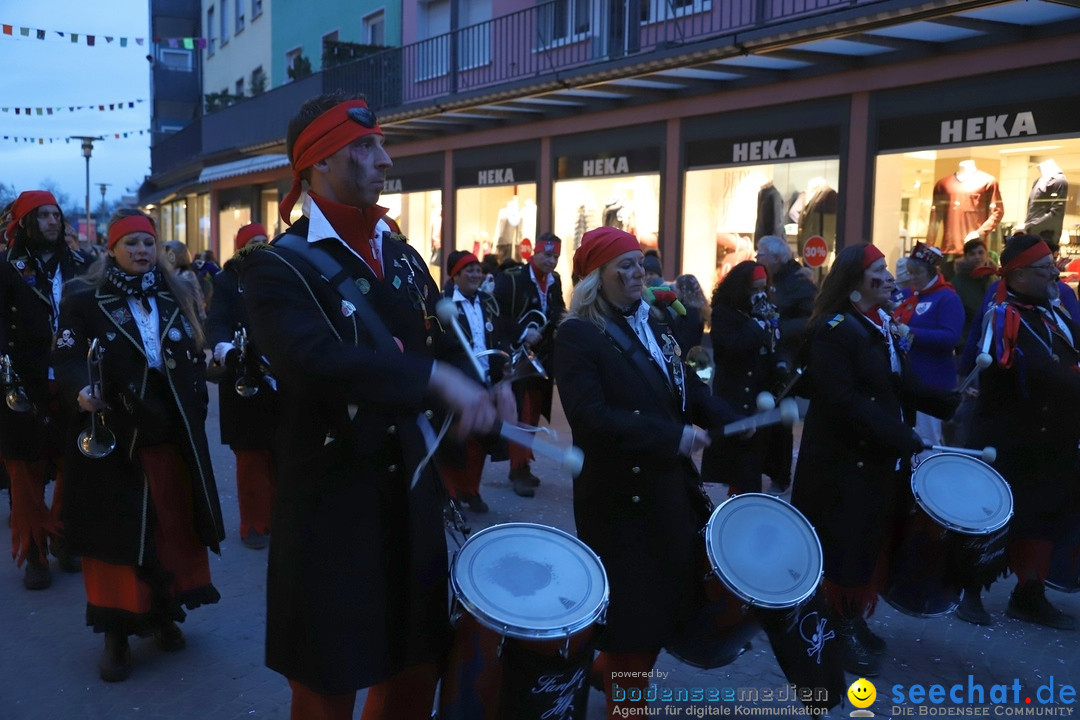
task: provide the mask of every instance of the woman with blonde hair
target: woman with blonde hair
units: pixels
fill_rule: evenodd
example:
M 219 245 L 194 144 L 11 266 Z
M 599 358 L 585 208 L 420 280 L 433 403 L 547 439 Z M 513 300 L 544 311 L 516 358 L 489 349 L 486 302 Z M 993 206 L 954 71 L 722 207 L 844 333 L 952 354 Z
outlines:
M 574 516 L 579 537 L 602 558 L 610 584 L 610 603 L 593 676 L 603 683 L 611 718 L 635 703 L 614 701 L 612 673 L 621 689 L 643 689 L 661 648 L 673 641 L 689 620 L 702 587 L 698 554 L 699 533 L 712 509 L 690 456 L 710 443 L 704 427 L 717 427 L 738 417 L 723 401 L 714 397 L 692 372 L 686 372 L 681 350 L 666 321 L 669 313 L 643 302 L 644 257 L 636 237 L 613 227 L 602 227 L 585 233 L 574 257 L 574 274 L 581 278 L 573 290 L 569 314 L 555 335 L 555 376 L 575 444 L 585 452 L 584 468 L 574 482 Z
M 105 648 L 98 664 L 100 677 L 109 683 L 126 679 L 132 666 L 128 635 L 154 635 L 159 649 L 174 653 L 186 645 L 177 623 L 185 618 L 184 610 L 219 601 L 220 595 L 211 582 L 207 548 L 217 552 L 224 534 L 219 501 L 204 428 L 208 398 L 205 381 L 204 335 L 190 290 L 159 266 L 157 232 L 151 218 L 135 210 L 121 210 L 110 221 L 106 253 L 83 280 L 66 286 L 60 312 L 58 337 L 53 358 L 62 406 L 82 413 L 67 445 L 64 527 L 71 550 L 82 556 L 88 624 L 105 635 Z M 97 369 L 88 368 L 88 349 Z M 87 430 L 77 443 L 77 429 Z

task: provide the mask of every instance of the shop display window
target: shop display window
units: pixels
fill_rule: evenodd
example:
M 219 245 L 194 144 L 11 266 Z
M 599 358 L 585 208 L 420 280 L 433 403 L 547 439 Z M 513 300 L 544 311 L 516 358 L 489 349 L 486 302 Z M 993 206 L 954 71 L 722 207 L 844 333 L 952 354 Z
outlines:
M 223 262 L 232 257 L 235 251 L 235 238 L 239 229 L 251 222 L 251 209 L 248 205 L 234 204 L 220 209 L 218 226 L 219 238 L 219 251 L 216 256 Z
M 186 225 L 187 221 L 186 212 L 187 204 L 185 200 L 177 200 L 172 202 L 166 203 L 161 206 L 161 222 L 158 231 L 164 241 L 178 240 L 186 243 Z
M 440 190 L 385 194 L 380 197 L 379 204 L 388 209 L 387 217 L 396 221 L 410 244 L 414 246 L 424 259 L 434 279 L 439 283 L 441 276 L 441 235 L 442 227 L 441 194 Z
M 536 184 L 525 184 L 463 188 L 456 191 L 456 224 L 454 242 L 454 249 L 472 252 L 481 259 L 487 254 L 496 254 L 500 263 L 510 259 L 521 262 L 530 254 L 537 232 Z
M 1004 239 L 1018 230 L 1059 240 L 1061 254 L 1080 260 L 1080 203 L 1077 198 L 1076 183 L 1080 181 L 1080 139 L 1043 139 L 1029 142 L 880 154 L 876 161 L 873 224 L 873 239 L 885 253 L 892 267 L 918 240 L 935 246 L 954 257 L 963 253 L 963 243 L 976 237 L 985 241 L 992 255 L 1000 252 Z
M 554 186 L 554 221 L 553 232 L 563 240 L 563 248 L 557 270 L 563 279 L 564 290 L 569 293 L 572 257 L 585 231 L 602 226 L 615 227 L 636 235 L 644 248 L 658 248 L 659 235 L 660 177 L 657 173 L 625 175 L 592 179 L 577 179 L 557 181 Z
M 737 263 L 756 258 L 756 240 L 766 235 L 776 235 L 786 238 L 794 257 L 800 258 L 803 246 L 810 237 L 819 236 L 825 240 L 828 252 L 821 266 L 827 269 L 835 253 L 838 201 L 839 159 L 830 158 L 786 163 L 691 170 L 686 173 L 685 190 L 682 273 L 695 275 L 707 294 Z

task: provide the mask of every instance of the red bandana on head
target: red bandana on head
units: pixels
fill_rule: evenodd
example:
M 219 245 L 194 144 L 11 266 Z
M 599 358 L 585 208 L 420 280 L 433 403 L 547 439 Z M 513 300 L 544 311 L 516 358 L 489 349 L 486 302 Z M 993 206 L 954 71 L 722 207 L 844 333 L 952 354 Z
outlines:
M 606 263 L 625 253 L 635 250 L 640 250 L 640 244 L 637 238 L 629 233 L 612 227 L 604 226 L 587 232 L 583 234 L 580 245 L 575 252 L 573 260 L 573 273 L 582 278 Z
M 143 215 L 134 215 L 120 218 L 112 223 L 109 227 L 108 234 L 107 248 L 112 249 L 120 239 L 127 235 L 138 232 L 144 232 L 156 238 L 156 231 L 151 220 Z
M 292 149 L 292 184 L 279 209 L 280 216 L 285 223 L 291 225 L 291 211 L 301 192 L 300 173 L 328 157 L 359 138 L 371 134 L 384 135 L 375 116 L 363 100 L 352 100 L 338 104 L 313 120 L 298 136 Z
M 5 232 L 5 237 L 8 243 L 13 242 L 19 224 L 31 211 L 46 205 L 59 205 L 51 192 L 39 190 L 22 192 L 14 202 L 11 209 L 11 217 L 10 222 Z

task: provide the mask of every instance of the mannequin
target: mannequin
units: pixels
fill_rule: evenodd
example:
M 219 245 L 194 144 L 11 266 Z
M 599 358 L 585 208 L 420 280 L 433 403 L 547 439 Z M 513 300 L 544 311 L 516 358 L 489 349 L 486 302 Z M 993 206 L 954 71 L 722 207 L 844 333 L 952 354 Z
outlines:
M 428 236 L 430 250 L 429 263 L 438 268 L 441 249 L 442 218 L 441 203 L 432 203 Z
M 755 242 L 766 235 L 774 235 L 782 238 L 785 236 L 784 229 L 784 201 L 782 195 L 774 186 L 773 181 L 769 180 L 759 189 L 757 204 L 757 216 L 754 235 Z
M 799 224 L 797 236 L 799 253 L 802 254 L 802 249 L 808 239 L 813 236 L 823 237 L 830 252 L 835 246 L 838 205 L 838 194 L 823 177 L 814 177 L 808 183 L 805 197 L 799 217 Z
M 521 222 L 522 218 L 520 202 L 518 197 L 515 193 L 510 199 L 505 207 L 499 210 L 495 234 L 496 252 L 500 263 L 508 259 L 520 260 L 518 247 L 522 236 Z
M 977 237 L 985 240 L 987 235 L 998 227 L 1004 212 L 1001 196 L 996 178 L 978 169 L 973 160 L 964 160 L 959 163 L 958 170 L 935 183 L 926 240 L 927 245 L 940 248 L 945 255 L 962 255 L 964 242 Z
M 1037 236 L 1046 231 L 1051 232 L 1054 239 L 1059 239 L 1063 228 L 1066 200 L 1068 196 L 1068 184 L 1064 172 L 1052 158 L 1038 163 L 1040 175 L 1034 182 L 1030 192 L 1026 219 L 1023 225 L 1016 230 Z

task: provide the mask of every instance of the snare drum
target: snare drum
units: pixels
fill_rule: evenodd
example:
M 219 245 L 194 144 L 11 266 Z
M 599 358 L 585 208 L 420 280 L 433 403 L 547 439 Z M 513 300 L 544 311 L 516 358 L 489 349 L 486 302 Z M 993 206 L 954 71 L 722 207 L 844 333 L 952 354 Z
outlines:
M 704 529 L 705 549 L 712 570 L 706 592 L 715 610 L 704 626 L 692 627 L 684 640 L 668 649 L 676 658 L 701 667 L 716 667 L 734 660 L 757 631 L 764 627 L 776 658 L 789 681 L 799 687 L 827 688 L 829 697 L 809 703 L 829 709 L 839 702 L 845 686 L 838 640 L 817 591 L 823 574 L 823 552 L 815 530 L 801 512 L 778 497 L 758 492 L 735 495 L 716 508 Z
M 557 718 L 571 720 L 585 718 L 593 651 L 594 626 L 602 622 L 608 602 L 607 576 L 598 556 L 576 537 L 555 528 L 531 523 L 508 523 L 487 528 L 472 535 L 459 550 L 451 569 L 455 634 L 440 697 L 440 717 L 444 720 L 484 720 Z
M 1013 509 L 1012 492 L 1005 480 L 990 466 L 978 459 L 957 453 L 939 453 L 923 460 L 915 468 L 911 478 L 911 487 L 916 503 L 906 520 L 891 561 L 883 595 L 887 602 L 901 612 L 918 617 L 939 617 L 954 611 L 960 602 L 960 590 L 990 582 L 1006 568 L 1005 537 Z

